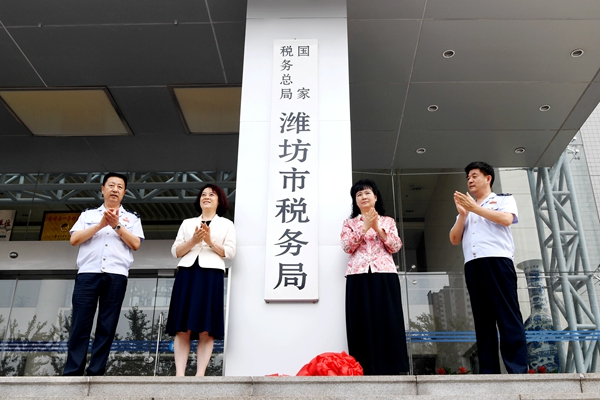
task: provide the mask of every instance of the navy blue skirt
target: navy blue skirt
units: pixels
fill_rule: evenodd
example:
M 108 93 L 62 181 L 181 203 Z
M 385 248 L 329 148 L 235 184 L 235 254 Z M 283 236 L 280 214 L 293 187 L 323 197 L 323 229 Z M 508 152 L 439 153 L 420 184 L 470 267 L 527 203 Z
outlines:
M 192 267 L 179 267 L 173 288 L 165 332 L 173 336 L 178 332 L 184 332 L 191 331 L 191 340 L 198 340 L 199 333 L 206 332 L 216 340 L 221 340 L 224 336 L 224 271 L 219 269 L 200 268 L 197 258 Z

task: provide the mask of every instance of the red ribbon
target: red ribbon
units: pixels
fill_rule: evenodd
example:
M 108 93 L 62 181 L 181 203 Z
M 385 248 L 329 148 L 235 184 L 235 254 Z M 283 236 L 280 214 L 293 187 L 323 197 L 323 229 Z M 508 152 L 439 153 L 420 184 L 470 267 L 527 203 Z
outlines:
M 363 376 L 363 368 L 353 357 L 344 352 L 339 353 L 327 352 L 319 355 L 314 358 L 299 371 L 295 376 Z

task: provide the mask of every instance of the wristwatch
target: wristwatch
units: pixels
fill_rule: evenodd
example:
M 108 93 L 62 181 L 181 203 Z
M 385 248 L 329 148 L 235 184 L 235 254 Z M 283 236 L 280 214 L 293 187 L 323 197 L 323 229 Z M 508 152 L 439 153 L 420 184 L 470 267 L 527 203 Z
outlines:
M 114 231 L 118 231 L 121 227 L 121 224 L 120 223 L 112 229 L 116 230 Z

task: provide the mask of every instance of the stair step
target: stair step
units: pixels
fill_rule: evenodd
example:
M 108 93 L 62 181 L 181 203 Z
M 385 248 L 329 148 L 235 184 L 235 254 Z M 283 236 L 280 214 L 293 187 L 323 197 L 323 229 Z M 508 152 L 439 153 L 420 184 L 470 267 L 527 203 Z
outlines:
M 369 400 L 397 399 L 402 400 L 565 400 L 600 400 L 600 374 L 537 374 L 533 375 L 461 375 L 439 376 L 380 376 L 358 377 L 95 377 L 0 377 L 0 400 L 17 399 L 89 399 L 167 400 L 176 398 L 222 400 L 240 399 L 257 400 L 305 400 L 309 399 L 324 400 L 360 399 Z

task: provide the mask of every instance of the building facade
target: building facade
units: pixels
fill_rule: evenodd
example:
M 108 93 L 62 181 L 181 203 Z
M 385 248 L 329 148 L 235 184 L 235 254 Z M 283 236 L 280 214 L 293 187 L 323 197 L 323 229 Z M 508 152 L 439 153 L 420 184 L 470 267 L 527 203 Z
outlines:
M 231 375 L 293 374 L 320 352 L 346 350 L 343 307 L 345 255 L 338 246 L 341 223 L 350 213 L 349 185 L 361 177 L 375 180 L 382 191 L 388 216 L 395 217 L 404 247 L 395 257 L 401 284 L 413 373 L 432 373 L 441 366 L 472 368 L 476 353 L 469 300 L 462 275 L 462 250 L 450 244 L 447 237 L 456 215 L 451 193 L 466 190 L 463 166 L 477 158 L 497 166 L 496 192 L 513 193 L 519 206 L 519 223 L 513 227 L 516 266 L 541 259 L 552 325 L 544 337 L 531 337 L 532 342 L 559 342 L 562 372 L 597 371 L 599 325 L 597 300 L 600 230 L 600 116 L 599 55 L 600 11 L 590 2 L 509 2 L 473 6 L 465 0 L 363 2 L 359 0 L 295 1 L 238 0 L 197 2 L 113 2 L 100 10 L 80 3 L 53 7 L 39 0 L 33 8 L 0 2 L 0 99 L 0 142 L 4 151 L 0 163 L 0 241 L 0 375 L 58 375 L 64 364 L 77 250 L 65 242 L 65 232 L 79 211 L 99 203 L 101 175 L 109 170 L 127 173 L 131 181 L 123 204 L 141 214 L 147 239 L 136 253 L 108 375 L 173 375 L 171 339 L 162 333 L 176 267 L 169 250 L 182 219 L 195 216 L 192 203 L 199 188 L 208 181 L 223 186 L 233 205 L 227 216 L 237 224 L 239 252 L 226 279 L 228 333 L 225 342 L 217 344 L 208 373 Z M 313 221 L 311 270 L 294 271 L 318 279 L 317 298 L 272 301 L 265 294 L 272 235 L 281 236 L 274 218 L 281 173 L 292 169 L 307 173 L 304 191 L 284 192 L 290 202 L 308 198 L 307 218 Z M 315 71 L 294 92 L 311 85 L 316 101 L 308 112 L 298 98 L 282 103 L 287 82 L 300 79 L 300 57 L 276 60 L 282 47 L 302 41 L 318 47 Z M 536 196 L 548 185 L 534 183 L 544 174 L 572 184 L 569 190 L 555 190 L 562 208 L 554 218 Z M 313 164 L 277 164 L 279 147 L 300 139 L 309 144 Z M 278 131 L 282 123 L 296 123 L 300 114 L 309 115 L 313 136 Z M 519 270 L 519 293 L 523 318 L 529 318 L 533 309 L 525 273 Z M 575 297 L 566 296 L 561 277 L 573 275 Z M 286 289 L 300 291 L 292 282 Z

